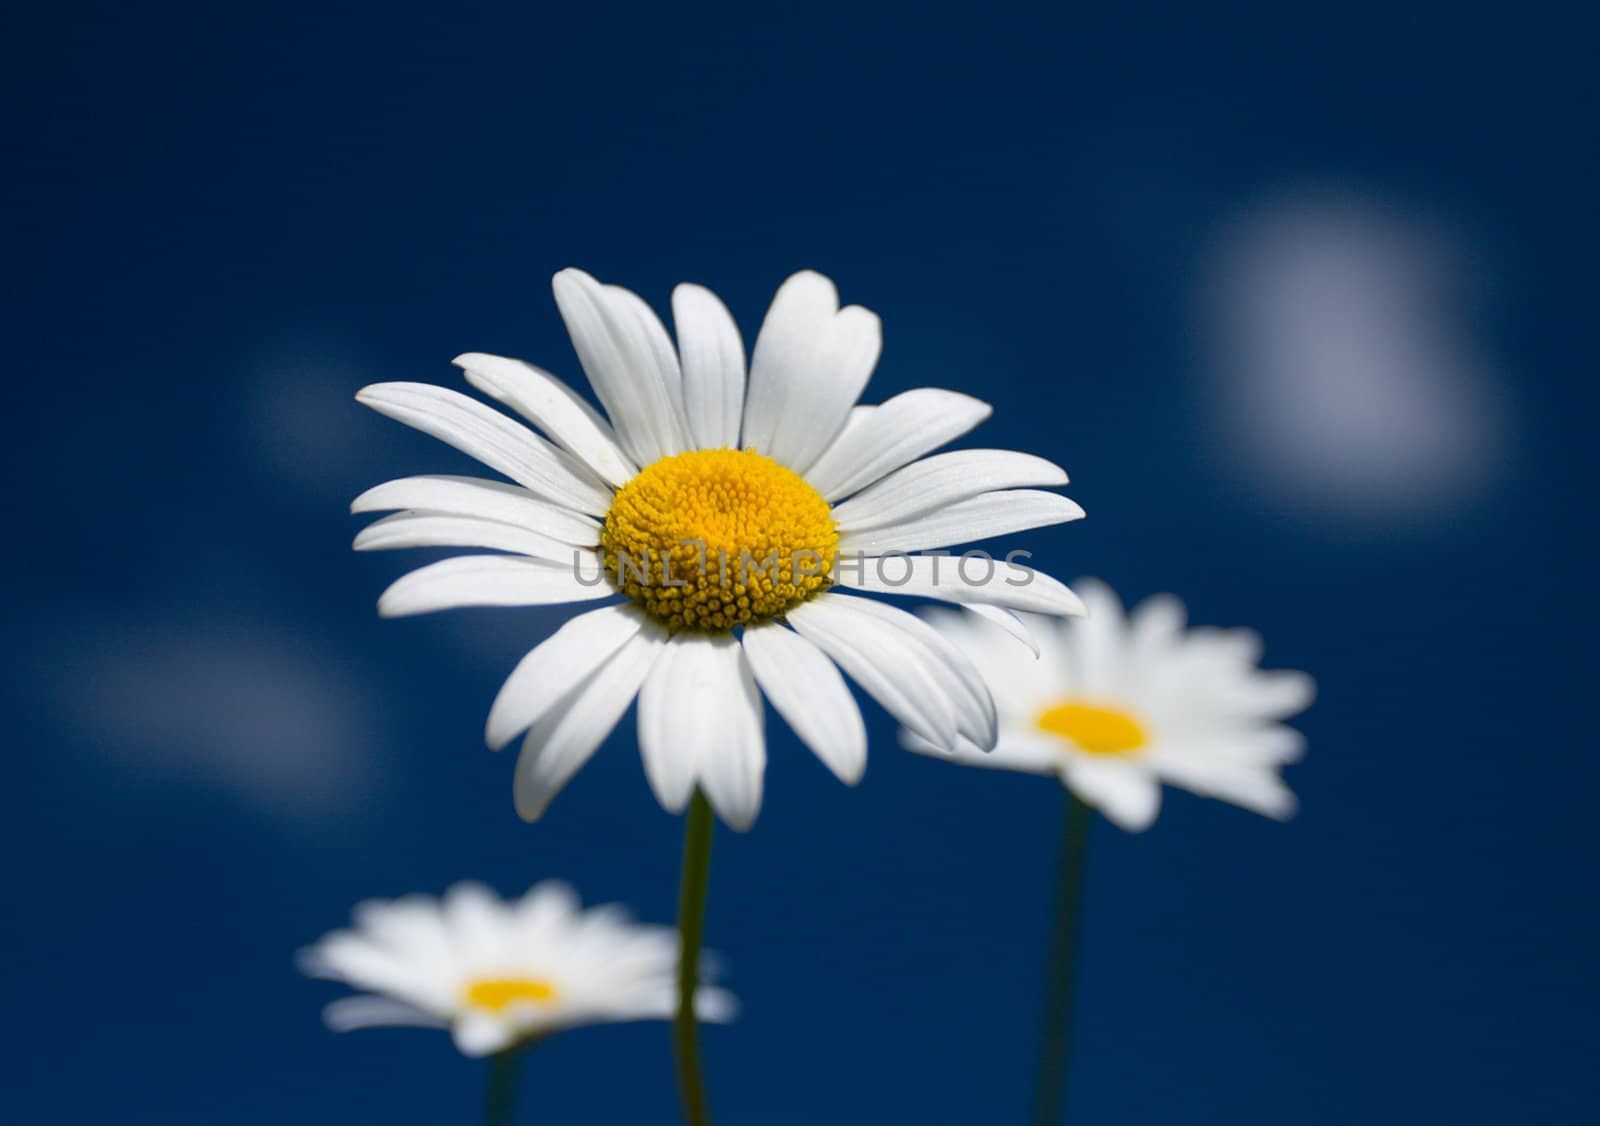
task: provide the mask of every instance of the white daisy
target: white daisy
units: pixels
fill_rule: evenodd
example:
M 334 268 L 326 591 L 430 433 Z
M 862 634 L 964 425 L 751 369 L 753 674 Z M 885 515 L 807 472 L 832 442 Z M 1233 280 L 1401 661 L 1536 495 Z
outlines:
M 677 345 L 643 299 L 571 268 L 553 279 L 556 301 L 606 418 L 553 376 L 522 361 L 471 353 L 456 359 L 472 386 L 528 418 L 548 438 L 456 391 L 409 382 L 362 389 L 358 401 L 455 446 L 515 483 L 448 476 L 411 477 L 379 485 L 353 502 L 356 513 L 400 509 L 359 534 L 357 549 L 448 546 L 493 549 L 428 565 L 396 581 L 379 600 L 380 613 L 393 617 L 456 607 L 584 602 L 624 594 L 628 600 L 578 615 L 523 659 L 505 683 L 487 719 L 487 741 L 498 749 L 526 731 L 514 787 L 518 812 L 535 820 L 639 696 L 639 740 L 647 778 L 663 807 L 679 813 L 698 786 L 728 825 L 747 829 L 759 811 L 765 759 L 761 694 L 838 777 L 853 784 L 864 770 L 866 733 L 840 667 L 905 725 L 939 746 L 993 745 L 993 702 L 970 663 L 916 616 L 830 588 L 845 587 L 950 600 L 1020 633 L 1016 610 L 1072 615 L 1082 606 L 1062 583 L 1017 565 L 955 576 L 953 562 L 911 553 L 1068 521 L 1083 515 L 1072 501 L 1037 487 L 1065 484 L 1066 473 L 1043 459 L 1009 451 L 971 450 L 924 456 L 972 429 L 991 412 L 987 404 L 955 392 L 924 387 L 869 407 L 856 404 L 881 351 L 879 318 L 859 306 L 840 308 L 833 283 L 815 272 L 797 273 L 780 287 L 755 343 L 747 381 L 742 340 L 730 314 L 711 291 L 686 283 L 672 293 Z
M 677 935 L 673 928 L 635 924 L 616 904 L 583 910 L 572 889 L 552 880 L 536 886 L 518 900 L 504 901 L 482 885 L 466 882 L 453 886 L 441 900 L 419 895 L 357 905 L 352 929 L 333 931 L 299 954 L 299 966 L 310 976 L 341 981 L 367 993 L 334 1001 L 323 1010 L 326 1023 L 335 1031 L 384 1026 L 448 1027 L 459 1050 L 472 1057 L 489 1055 L 545 1034 L 579 1025 L 673 1018 L 677 1007 Z M 727 991 L 702 984 L 696 994 L 696 1013 L 701 1020 L 724 1021 L 732 1018 L 736 1003 Z
M 1312 678 L 1301 672 L 1259 670 L 1261 639 L 1250 630 L 1185 629 L 1185 608 L 1173 595 L 1152 596 L 1126 617 L 1118 596 L 1102 583 L 1086 580 L 1074 585 L 1086 602 L 1088 617 L 1070 623 L 1038 619 L 1029 622 L 1041 647 L 1037 656 L 986 624 L 936 610 L 925 615 L 952 643 L 973 655 L 992 690 L 999 710 L 999 739 L 991 752 L 964 745 L 952 751 L 932 745 L 913 731 L 902 731 L 902 742 L 912 749 L 967 765 L 1058 775 L 1074 793 L 1124 829 L 1138 831 L 1150 826 L 1159 809 L 1162 781 L 1282 820 L 1293 814 L 1297 800 L 1279 777 L 1279 767 L 1300 757 L 1304 747 L 1300 734 L 1278 722 L 1307 708 L 1315 692 Z

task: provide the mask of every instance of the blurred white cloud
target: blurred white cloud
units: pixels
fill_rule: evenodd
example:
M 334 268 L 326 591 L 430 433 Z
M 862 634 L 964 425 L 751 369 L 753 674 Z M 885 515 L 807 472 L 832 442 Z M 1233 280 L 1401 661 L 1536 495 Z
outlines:
M 1205 273 L 1202 309 L 1219 424 L 1216 429 L 1227 455 L 1261 495 L 1289 508 L 1383 527 L 1445 519 L 1475 502 L 1501 471 L 1512 438 L 1503 381 L 1473 335 L 1470 320 L 1477 282 L 1468 250 L 1441 228 L 1361 195 L 1309 190 L 1282 195 L 1245 213 L 1222 232 Z
M 381 740 L 372 695 L 363 682 L 346 671 L 348 662 L 328 645 L 302 635 L 284 635 L 253 624 L 247 631 L 216 622 L 199 624 L 157 623 L 71 629 L 60 634 L 38 662 L 38 700 L 58 728 L 142 781 L 166 787 L 178 781 L 226 792 L 270 815 L 298 820 L 342 816 L 369 801 Z

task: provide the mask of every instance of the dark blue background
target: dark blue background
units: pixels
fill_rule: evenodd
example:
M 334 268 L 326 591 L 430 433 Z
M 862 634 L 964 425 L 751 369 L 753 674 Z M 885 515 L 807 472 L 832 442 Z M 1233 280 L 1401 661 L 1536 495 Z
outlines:
M 1354 7 L 953 8 L 378 5 L 57 6 L 9 16 L 10 166 L 6 458 L 7 715 L 8 1120 L 36 1122 L 472 1122 L 481 1072 L 429 1032 L 325 1033 L 316 1012 L 338 989 L 296 977 L 292 950 L 345 920 L 352 902 L 480 877 L 509 893 L 550 874 L 662 921 L 673 911 L 680 826 L 652 802 L 629 722 L 534 828 L 512 815 L 509 760 L 483 751 L 478 732 L 497 683 L 550 618 L 483 611 L 382 623 L 372 603 L 404 560 L 352 555 L 348 498 L 394 475 L 467 471 L 463 458 L 356 407 L 350 393 L 379 378 L 457 383 L 448 359 L 464 349 L 509 353 L 578 374 L 547 289 L 553 271 L 576 263 L 663 306 L 672 283 L 689 278 L 721 291 L 749 333 L 785 273 L 814 266 L 883 316 L 888 344 L 870 398 L 929 383 L 982 394 L 997 410 L 975 441 L 1045 453 L 1067 465 L 1089 520 L 1021 538 L 1056 575 L 1102 574 L 1131 596 L 1176 589 L 1201 621 L 1261 628 L 1270 665 L 1313 670 L 1322 696 L 1303 722 L 1312 753 L 1288 774 L 1305 810 L 1287 826 L 1177 793 L 1145 836 L 1100 829 L 1093 843 L 1073 1111 L 1083 1123 L 1575 1122 L 1593 1120 L 1597 1015 L 1591 573 L 1574 546 L 1590 416 L 1571 401 L 1593 378 L 1592 30 L 1534 8 Z M 766 808 L 750 835 L 718 834 L 709 929 L 747 1013 L 706 1036 L 710 1088 L 725 1123 L 1015 1123 L 1025 1111 L 1060 790 L 1037 778 L 963 771 L 900 753 L 884 715 L 870 707 L 871 765 L 859 790 L 843 790 L 774 722 Z M 1297 183 L 1339 186 L 1463 232 L 1486 297 L 1463 315 L 1505 384 L 1507 441 L 1471 500 L 1387 523 L 1285 503 L 1217 458 L 1195 310 L 1211 238 L 1255 202 Z M 666 1027 L 644 1024 L 562 1036 L 529 1060 L 527 1122 L 673 1121 Z

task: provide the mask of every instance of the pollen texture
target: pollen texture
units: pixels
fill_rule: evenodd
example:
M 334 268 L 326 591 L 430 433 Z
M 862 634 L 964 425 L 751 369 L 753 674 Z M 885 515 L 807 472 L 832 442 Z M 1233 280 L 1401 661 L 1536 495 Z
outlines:
M 1143 748 L 1148 741 L 1145 729 L 1134 717 L 1116 708 L 1097 706 L 1078 701 L 1068 701 L 1047 709 L 1038 716 L 1037 725 L 1044 731 L 1065 738 L 1085 752 L 1104 755 L 1126 755 Z
M 617 492 L 599 540 L 603 565 L 613 583 L 655 618 L 674 630 L 717 632 L 777 617 L 828 587 L 839 540 L 829 504 L 800 475 L 753 450 L 714 449 L 685 452 L 653 462 Z

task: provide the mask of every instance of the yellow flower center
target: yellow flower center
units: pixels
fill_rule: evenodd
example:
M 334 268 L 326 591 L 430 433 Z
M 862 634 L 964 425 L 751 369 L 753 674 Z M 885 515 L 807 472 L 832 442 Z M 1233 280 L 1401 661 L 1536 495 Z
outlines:
M 829 577 L 837 552 L 838 536 L 828 502 L 798 474 L 754 450 L 717 449 L 692 451 L 662 458 L 644 469 L 615 494 L 600 537 L 601 560 L 611 581 L 652 616 L 674 630 L 717 632 L 779 616 L 832 585 Z
M 516 1003 L 548 1004 L 556 999 L 557 991 L 554 985 L 545 980 L 533 978 L 482 979 L 471 983 L 463 990 L 467 1005 L 492 1012 L 500 1012 Z
M 1068 740 L 1085 752 L 1104 755 L 1126 755 L 1143 748 L 1148 742 L 1147 732 L 1137 719 L 1120 709 L 1092 705 L 1076 700 L 1070 700 L 1045 710 L 1038 717 L 1036 723 L 1040 729 Z

